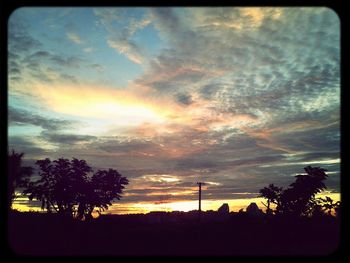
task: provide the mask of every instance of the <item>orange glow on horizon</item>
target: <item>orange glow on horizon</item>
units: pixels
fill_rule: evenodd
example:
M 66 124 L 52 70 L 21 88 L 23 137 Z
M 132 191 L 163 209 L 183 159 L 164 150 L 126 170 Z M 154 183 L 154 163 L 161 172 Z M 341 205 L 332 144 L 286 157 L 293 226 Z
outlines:
M 165 200 L 161 202 L 149 202 L 127 203 L 120 203 L 116 202 L 105 211 L 101 214 L 133 214 L 148 213 L 154 211 L 162 211 L 166 212 L 177 211 L 181 211 L 186 212 L 198 209 L 198 200 L 186 201 L 184 200 L 170 201 Z M 237 212 L 241 209 L 245 210 L 245 209 L 250 203 L 255 202 L 259 208 L 266 212 L 266 207 L 262 203 L 262 202 L 266 203 L 266 200 L 262 198 L 243 198 L 239 199 L 232 199 L 210 200 L 202 200 L 202 210 L 205 211 L 212 210 L 217 211 L 220 206 L 226 202 L 229 206 L 230 212 Z M 13 209 L 24 212 L 33 211 L 37 212 L 44 211 L 37 207 L 30 207 L 26 205 L 22 204 L 17 204 L 16 201 L 13 205 Z M 336 202 L 341 200 L 341 193 L 333 193 L 325 192 L 320 194 L 316 195 L 316 197 L 323 197 L 328 196 Z

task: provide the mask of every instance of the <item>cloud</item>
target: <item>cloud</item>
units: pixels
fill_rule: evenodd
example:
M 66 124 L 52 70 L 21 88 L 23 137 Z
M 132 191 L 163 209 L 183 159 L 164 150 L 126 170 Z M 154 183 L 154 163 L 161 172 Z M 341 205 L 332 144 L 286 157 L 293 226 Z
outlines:
M 22 79 L 21 78 L 22 68 L 20 67 L 21 63 L 21 59 L 29 53 L 33 49 L 41 47 L 41 42 L 31 36 L 28 32 L 29 27 L 24 19 L 22 19 L 18 12 L 14 12 L 11 16 L 9 20 L 8 27 L 8 57 L 9 67 L 8 72 L 10 79 L 18 81 Z
M 57 64 L 63 67 L 80 67 L 80 65 L 86 61 L 82 59 L 74 56 L 72 56 L 65 58 L 57 55 L 53 55 L 50 59 L 53 63 Z
M 85 82 L 86 80 L 81 78 L 77 75 L 73 74 L 75 69 L 92 69 L 100 72 L 105 69 L 103 66 L 97 63 L 92 63 L 88 60 L 77 56 L 64 56 L 55 54 L 55 53 L 44 50 L 39 50 L 25 55 L 21 58 L 12 56 L 12 60 L 8 61 L 10 66 L 9 71 L 9 76 L 16 77 L 25 78 L 29 81 L 33 80 L 41 82 L 47 82 L 52 84 L 54 82 L 58 83 L 67 82 L 74 83 Z M 19 66 L 20 64 L 27 66 L 25 67 Z
M 196 10 L 195 17 L 196 24 L 202 28 L 206 30 L 213 30 L 218 29 L 244 31 L 256 30 L 267 20 L 272 20 L 274 21 L 280 19 L 283 14 L 283 8 L 250 8 L 252 7 L 247 8 L 243 7 L 244 8 L 236 8 L 232 10 L 225 10 L 225 8 L 218 8 L 214 10 L 202 9 Z
M 101 72 L 105 70 L 105 67 L 104 66 L 97 63 L 93 63 L 95 64 L 90 64 L 89 66 L 90 68 L 99 72 Z
M 118 36 L 117 37 L 113 37 L 109 39 L 108 38 L 107 44 L 108 42 L 109 46 L 115 49 L 121 54 L 125 55 L 129 60 L 137 64 L 141 64 L 142 62 L 141 50 L 140 49 L 134 42 L 128 39 L 123 39 Z
M 210 100 L 214 100 L 217 92 L 218 91 L 223 88 L 225 84 L 221 83 L 210 83 L 212 84 L 207 84 L 201 87 L 198 92 L 201 96 L 203 99 Z
M 106 86 L 87 84 L 76 84 L 55 82 L 48 86 L 42 83 L 37 83 L 32 86 L 31 92 L 35 94 L 39 99 L 43 99 L 43 103 L 51 110 L 60 113 L 87 118 L 98 118 L 104 122 L 110 123 L 121 128 L 130 126 L 130 119 L 133 119 L 131 126 L 139 125 L 146 122 L 151 123 L 162 123 L 180 107 L 173 104 L 174 107 L 165 108 L 161 105 L 167 104 L 167 100 L 160 100 L 157 98 L 150 98 L 144 97 L 142 93 L 130 90 L 124 90 Z M 167 106 L 173 106 L 170 102 Z M 95 92 L 98 87 L 98 93 Z
M 185 25 L 181 20 L 177 14 L 176 9 L 172 8 L 165 7 L 163 8 L 155 8 L 149 9 L 150 15 L 150 17 L 155 26 L 163 37 L 167 40 L 174 41 L 178 41 L 177 37 L 181 35 L 185 35 L 187 32 Z M 173 34 L 170 33 L 173 32 Z
M 61 75 L 60 73 L 60 78 L 66 80 L 68 80 L 74 83 L 78 83 L 78 81 L 76 77 L 75 76 L 63 73 Z
M 96 49 L 92 47 L 86 47 L 88 48 L 84 48 L 83 51 L 87 53 L 91 53 L 95 51 Z
M 9 136 L 8 139 L 8 146 L 10 150 L 14 149 L 17 152 L 21 152 L 25 153 L 25 158 L 27 158 L 27 156 L 31 156 L 31 157 L 40 155 L 39 156 L 47 154 L 47 151 L 43 148 L 39 147 L 41 146 L 34 142 L 33 143 L 33 139 L 29 137 L 17 136 Z
M 8 117 L 9 125 L 33 125 L 38 126 L 46 130 L 61 130 L 70 127 L 71 127 L 75 124 L 72 121 L 56 119 L 44 117 L 39 115 L 33 114 L 25 110 L 22 110 L 11 107 L 9 107 L 8 113 Z
M 29 58 L 50 58 L 52 56 L 49 52 L 45 51 L 38 51 L 29 56 Z
M 193 90 L 203 82 L 208 81 L 206 80 L 219 77 L 224 74 L 225 70 L 218 69 L 213 67 L 206 67 L 206 65 L 201 63 L 199 59 L 194 58 L 189 55 L 184 56 L 180 55 L 175 52 L 167 51 L 166 53 L 158 55 L 156 58 L 151 60 L 150 65 L 145 74 L 136 80 L 135 83 L 152 88 L 156 92 L 167 94 L 177 93 L 178 91 L 189 92 Z
M 42 46 L 41 42 L 31 36 L 28 32 L 29 27 L 27 22 L 21 17 L 18 11 L 12 14 L 9 20 L 8 35 L 8 40 L 9 50 L 13 52 L 14 51 L 18 52 L 19 56 L 28 52 L 34 49 Z
M 138 20 L 129 18 L 125 16 L 123 8 L 118 8 L 113 10 L 103 9 L 105 8 L 94 9 L 94 14 L 98 17 L 101 24 L 108 30 L 110 34 L 107 39 L 108 45 L 119 53 L 123 55 L 127 58 L 134 63 L 139 64 L 143 63 L 145 54 L 145 50 L 138 44 L 133 39 L 134 34 L 148 25 L 151 21 L 147 18 L 143 18 Z
M 94 8 L 93 11 L 94 15 L 95 15 L 101 18 L 100 21 L 103 25 L 108 25 L 111 23 L 115 21 L 119 21 L 122 17 L 121 18 L 123 8 L 112 8 L 114 9 L 108 8 Z
M 67 32 L 67 37 L 73 42 L 77 44 L 82 44 L 83 42 L 81 38 L 75 33 L 71 32 Z
M 191 95 L 182 93 L 180 93 L 176 95 L 176 98 L 178 102 L 183 104 L 185 105 L 189 105 L 193 103 L 193 101 Z
M 71 146 L 75 144 L 80 143 L 88 142 L 92 140 L 94 140 L 97 138 L 94 136 L 87 135 L 67 134 L 57 132 L 49 131 L 46 130 L 41 132 L 41 137 L 50 142 L 50 143 L 54 143 L 70 145 Z
M 224 107 L 239 110 L 243 113 L 253 113 L 257 110 L 263 110 L 273 107 L 281 111 L 287 103 L 297 109 L 299 103 L 315 99 L 309 96 L 305 96 L 305 84 L 311 92 L 318 90 L 316 97 L 331 98 L 325 94 L 320 95 L 320 90 L 326 92 L 327 84 L 322 86 L 308 85 L 307 80 L 325 75 L 319 70 L 309 72 L 311 68 L 316 66 L 319 59 L 314 52 L 306 50 L 316 45 L 315 39 L 324 38 L 328 36 L 322 33 L 322 26 L 317 27 L 319 31 L 314 27 L 303 27 L 304 31 L 312 35 L 306 38 L 313 41 L 309 47 L 301 41 L 305 34 L 293 29 L 294 23 L 299 23 L 296 19 L 304 19 L 308 23 L 308 15 L 301 15 L 303 11 L 287 9 L 219 9 L 211 10 L 194 8 L 186 11 L 193 15 L 186 17 L 175 9 L 166 9 L 160 8 L 151 10 L 155 25 L 170 44 L 169 48 L 158 56 L 147 73 L 139 79 L 139 83 L 151 86 L 158 90 L 190 89 L 186 86 L 203 88 L 198 91 L 206 99 L 219 99 L 220 104 L 224 103 Z M 234 30 L 221 25 L 219 21 L 235 20 L 240 22 L 242 17 L 250 24 L 260 24 L 252 31 L 238 30 Z M 340 77 L 337 68 L 338 64 L 328 61 L 324 65 L 333 69 L 324 76 L 332 76 L 328 83 L 333 83 Z M 188 64 L 193 68 L 200 68 L 203 75 L 188 78 Z M 225 77 L 224 85 L 217 80 L 218 74 L 208 74 L 213 66 Z M 323 57 L 337 57 L 340 48 L 335 46 L 332 53 L 324 53 Z M 329 15 L 326 11 L 321 14 L 314 15 L 310 12 L 311 16 L 316 17 L 323 16 L 328 18 L 322 22 L 331 22 Z M 322 47 L 317 47 L 316 52 L 322 53 L 329 49 L 326 45 Z M 306 56 L 299 52 L 309 54 L 308 59 L 312 58 L 312 63 L 304 63 Z M 190 27 L 185 27 L 188 17 L 194 17 Z M 209 22 L 213 24 L 214 31 L 202 26 Z M 286 39 L 286 35 L 293 35 L 293 39 Z M 187 39 L 186 43 L 179 42 L 180 39 Z M 183 69 L 184 74 L 175 74 Z M 301 66 L 306 68 L 303 70 L 296 70 Z M 289 63 L 294 60 L 299 65 Z M 276 103 L 270 103 L 272 99 L 276 99 Z M 282 49 L 286 45 L 291 49 Z M 293 34 L 285 34 L 290 30 Z M 204 18 L 204 20 L 196 19 L 198 17 Z M 266 71 L 268 67 L 273 70 Z M 308 29 L 313 28 L 312 32 Z
M 10 61 L 9 64 L 9 71 L 11 75 L 20 75 L 21 73 L 21 72 L 19 64 L 14 61 Z
M 332 190 L 340 191 L 340 70 L 339 21 L 334 12 L 325 8 L 224 8 L 156 8 L 133 10 L 122 8 L 94 9 L 98 27 L 109 32 L 105 37 L 108 45 L 134 63 L 142 65 L 144 70 L 122 89 L 113 85 L 106 87 L 102 85 L 74 84 L 78 77 L 72 72 L 74 68 L 108 73 L 110 69 L 106 66 L 71 55 L 59 56 L 39 47 L 26 52 L 11 50 L 9 64 L 12 79 L 24 76 L 24 68 L 35 68 L 36 77 L 50 81 L 50 85 L 36 85 L 27 90 L 42 100 L 49 109 L 58 113 L 77 116 L 85 121 L 90 130 L 83 127 L 75 132 L 69 124 L 25 112 L 9 110 L 11 125 L 33 124 L 46 130 L 37 136 L 55 149 L 49 153 L 53 156 L 67 154 L 85 159 L 95 167 L 111 167 L 119 170 L 132 181 L 127 190 L 129 201 L 151 200 L 158 203 L 162 195 L 165 200 L 187 199 L 194 200 L 193 183 L 199 180 L 215 183 L 207 186 L 206 191 L 213 198 L 223 198 L 252 197 L 263 187 L 271 183 L 286 187 L 294 180 L 294 175 L 303 172 L 303 167 L 309 164 L 329 168 L 330 176 L 326 182 Z M 149 58 L 139 39 L 141 30 L 149 25 L 161 39 L 161 47 Z M 23 140 L 13 138 L 20 145 L 26 145 Z M 66 79 L 73 83 L 57 82 L 61 79 Z M 39 146 L 33 138 L 33 147 Z M 86 47 L 83 52 L 94 51 Z M 21 148 L 28 150 L 29 145 Z
M 78 68 L 85 64 L 87 62 L 86 60 L 79 57 L 73 56 L 67 56 L 67 57 L 54 54 L 54 53 L 43 50 L 41 50 L 33 53 L 27 56 L 23 59 L 23 62 L 27 63 L 29 66 L 29 63 L 36 63 L 37 67 L 50 63 L 57 66 L 58 65 L 64 67 L 62 68 L 71 67 L 78 67 Z

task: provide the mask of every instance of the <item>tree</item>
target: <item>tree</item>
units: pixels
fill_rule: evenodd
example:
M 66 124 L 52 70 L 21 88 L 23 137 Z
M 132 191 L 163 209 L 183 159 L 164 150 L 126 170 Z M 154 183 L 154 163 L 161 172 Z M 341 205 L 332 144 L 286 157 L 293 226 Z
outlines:
M 327 214 L 331 216 L 333 211 L 336 216 L 339 210 L 340 206 L 340 201 L 334 202 L 334 200 L 327 196 L 324 198 L 317 198 L 316 202 L 320 209 L 322 211 Z
M 14 200 L 16 197 L 15 191 L 17 188 L 24 187 L 28 184 L 29 180 L 29 177 L 32 175 L 33 171 L 32 167 L 28 166 L 22 166 L 22 158 L 24 155 L 24 153 L 16 153 L 13 149 L 11 154 L 8 153 L 7 163 L 8 193 L 8 208 L 10 209 Z
M 272 203 L 278 206 L 279 204 L 280 206 L 280 196 L 282 192 L 283 188 L 274 186 L 274 184 L 271 184 L 267 187 L 265 187 L 259 191 L 260 193 L 261 194 L 257 197 L 262 197 L 267 199 L 267 204 L 266 204 L 262 202 L 263 205 L 267 207 L 266 213 L 268 214 L 272 214 L 273 210 L 270 207 L 271 203 Z
M 39 173 L 40 179 L 34 182 L 29 183 L 27 189 L 25 189 L 24 193 L 29 195 L 30 200 L 35 199 L 42 202 L 41 209 L 47 209 L 49 213 L 54 210 L 59 213 L 62 214 L 72 215 L 74 211 L 74 205 L 76 205 L 76 196 L 79 191 L 80 185 L 84 183 L 87 179 L 87 174 L 93 170 L 88 166 L 84 160 L 80 160 L 74 159 L 71 161 L 61 158 L 52 162 L 47 157 L 46 159 L 37 161 L 36 163 L 39 167 Z
M 123 186 L 128 184 L 128 180 L 120 175 L 118 171 L 113 169 L 107 170 L 100 170 L 95 173 L 92 177 L 90 181 L 85 185 L 85 189 L 82 194 L 79 198 L 78 217 L 79 218 L 91 219 L 91 215 L 95 207 L 99 208 L 99 212 L 108 209 L 114 199 L 120 200 L 122 191 L 125 187 Z
M 295 182 L 291 184 L 291 188 L 283 195 L 283 203 L 288 212 L 301 216 L 305 216 L 312 215 L 316 203 L 315 196 L 316 194 L 321 192 L 326 189 L 326 187 L 323 181 L 328 177 L 325 172 L 326 170 L 319 167 L 314 167 L 308 166 L 304 168 L 306 175 L 297 175 L 296 178 L 297 178 Z
M 39 167 L 39 173 L 40 179 L 30 183 L 24 193 L 27 194 L 30 200 L 36 199 L 42 202 L 41 208 L 47 210 L 48 212 L 55 211 L 60 214 L 81 219 L 86 218 L 90 218 L 95 207 L 102 209 L 107 209 L 113 199 L 120 199 L 124 185 L 128 184 L 128 180 L 120 175 L 116 170 L 110 169 L 108 171 L 99 171 L 92 176 L 88 175 L 93 172 L 91 167 L 87 164 L 85 160 L 79 160 L 74 158 L 71 160 L 61 158 L 52 162 L 48 158 L 35 162 Z
M 273 184 L 260 190 L 260 197 L 263 197 L 267 199 L 267 206 L 269 210 L 270 203 L 274 203 L 277 205 L 276 210 L 277 214 L 300 216 L 310 216 L 314 211 L 317 205 L 317 201 L 315 195 L 326 189 L 326 187 L 323 181 L 327 178 L 325 171 L 327 170 L 317 167 L 308 166 L 304 168 L 306 174 L 301 175 L 297 175 L 295 182 L 291 184 L 289 188 L 282 190 L 282 188 L 275 187 Z

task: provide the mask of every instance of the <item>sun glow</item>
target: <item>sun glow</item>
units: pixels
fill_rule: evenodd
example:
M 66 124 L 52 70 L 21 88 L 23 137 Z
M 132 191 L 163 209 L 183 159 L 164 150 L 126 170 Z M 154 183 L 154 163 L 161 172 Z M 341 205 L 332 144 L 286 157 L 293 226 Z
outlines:
M 129 91 L 105 87 L 85 86 L 83 87 L 78 85 L 74 86 L 57 86 L 45 87 L 37 84 L 35 93 L 42 97 L 49 108 L 56 112 L 83 117 L 111 120 L 115 121 L 117 125 L 130 124 L 131 120 L 133 125 L 145 123 L 146 122 L 159 124 L 165 121 L 168 115 L 172 113 L 171 107 L 165 108 L 150 99 L 143 98 Z

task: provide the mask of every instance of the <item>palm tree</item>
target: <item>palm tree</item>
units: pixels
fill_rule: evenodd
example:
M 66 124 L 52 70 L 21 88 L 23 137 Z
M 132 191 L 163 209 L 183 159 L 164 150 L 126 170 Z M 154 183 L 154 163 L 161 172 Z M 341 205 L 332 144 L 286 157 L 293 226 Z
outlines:
M 8 155 L 7 165 L 8 183 L 8 209 L 11 209 L 12 204 L 16 196 L 15 192 L 16 188 L 20 187 L 24 187 L 28 184 L 29 180 L 29 177 L 32 175 L 33 171 L 32 167 L 26 166 L 27 167 L 22 167 L 22 158 L 24 155 L 24 153 L 17 153 L 13 150 L 12 149 L 12 153 Z

